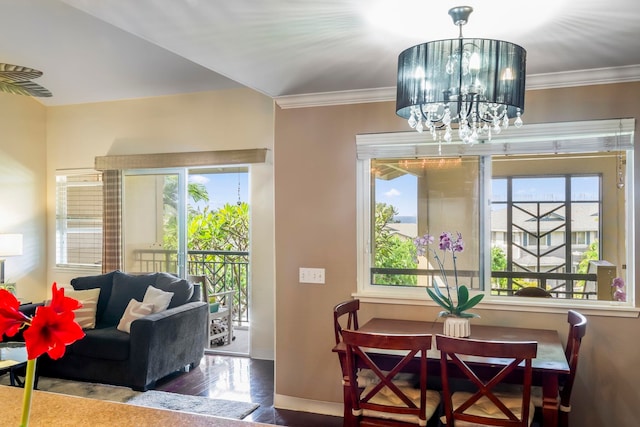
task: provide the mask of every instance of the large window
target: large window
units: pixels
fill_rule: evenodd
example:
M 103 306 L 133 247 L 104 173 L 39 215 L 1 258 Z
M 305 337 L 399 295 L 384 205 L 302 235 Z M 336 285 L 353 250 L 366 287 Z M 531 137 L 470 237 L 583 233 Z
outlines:
M 542 169 L 541 164 L 555 163 L 566 170 L 601 170 L 612 156 L 606 153 L 567 156 L 547 155 L 520 156 L 517 160 L 503 156 L 494 156 L 491 198 L 491 236 L 491 254 L 504 262 L 492 264 L 491 292 L 495 295 L 513 295 L 521 289 L 532 286 L 543 288 L 558 298 L 597 298 L 594 279 L 587 275 L 590 260 L 599 260 L 600 248 L 598 237 L 602 232 L 601 215 L 601 174 L 580 175 L 576 174 L 556 175 L 520 175 L 522 172 L 533 173 Z M 499 176 L 501 172 L 512 173 L 516 169 L 519 175 Z M 587 236 L 594 236 L 593 246 L 587 244 Z
M 56 263 L 58 267 L 82 268 L 102 266 L 102 222 L 103 212 L 102 173 L 94 171 L 81 170 L 83 171 L 59 171 L 56 176 Z
M 612 300 L 611 281 L 617 276 L 632 284 L 634 267 L 632 232 L 633 212 L 633 119 L 597 122 L 531 125 L 499 142 L 486 142 L 474 145 L 425 143 L 424 138 L 414 134 L 363 135 L 358 137 L 359 255 L 359 293 L 364 297 L 425 298 L 423 287 L 430 286 L 441 275 L 432 256 L 418 256 L 412 240 L 427 233 L 436 236 L 443 232 L 462 233 L 466 248 L 456 261 L 460 282 L 486 294 L 485 302 L 513 299 L 520 288 L 532 286 L 544 288 L 557 300 L 585 303 L 589 300 Z M 634 290 L 627 286 L 628 301 L 632 302 Z

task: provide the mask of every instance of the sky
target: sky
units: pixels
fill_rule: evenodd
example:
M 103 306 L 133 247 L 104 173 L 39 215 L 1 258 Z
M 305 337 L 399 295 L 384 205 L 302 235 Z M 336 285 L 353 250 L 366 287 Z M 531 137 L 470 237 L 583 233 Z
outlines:
M 236 204 L 238 201 L 238 184 L 240 184 L 240 201 L 249 203 L 248 186 L 248 172 L 239 173 L 233 172 L 231 173 L 207 174 L 197 174 L 189 175 L 189 183 L 194 182 L 204 184 L 207 190 L 209 197 L 209 202 L 210 210 L 216 210 L 227 203 Z M 202 206 L 201 202 L 198 206 Z
M 398 216 L 417 216 L 417 177 L 407 174 L 392 180 L 376 180 L 376 201 L 392 205 L 398 210 Z M 550 178 L 519 178 L 514 181 L 513 190 L 515 195 L 520 201 L 537 200 L 547 201 L 564 200 L 563 178 L 552 177 Z M 597 201 L 599 192 L 598 177 L 573 177 L 572 182 L 572 199 L 582 201 Z M 494 180 L 493 194 L 496 201 L 506 200 L 506 180 Z

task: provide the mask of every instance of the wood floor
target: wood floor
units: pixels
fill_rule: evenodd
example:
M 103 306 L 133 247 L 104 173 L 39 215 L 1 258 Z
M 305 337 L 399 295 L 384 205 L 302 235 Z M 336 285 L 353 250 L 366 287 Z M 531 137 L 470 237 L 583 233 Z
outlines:
M 260 407 L 244 419 L 247 420 L 281 426 L 302 427 L 342 427 L 342 418 L 308 413 L 275 409 L 273 405 L 274 385 L 274 365 L 272 361 L 258 360 L 245 357 L 206 355 L 200 365 L 196 368 L 187 373 L 179 373 L 166 378 L 158 382 L 156 389 L 160 390 L 189 395 L 205 396 L 216 398 L 257 403 Z

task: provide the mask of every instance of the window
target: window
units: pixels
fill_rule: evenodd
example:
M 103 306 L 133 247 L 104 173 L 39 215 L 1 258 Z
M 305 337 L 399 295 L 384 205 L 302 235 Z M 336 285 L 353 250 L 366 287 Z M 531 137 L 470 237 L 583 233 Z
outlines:
M 506 273 L 495 274 L 496 266 L 492 265 L 491 293 L 495 295 L 512 295 L 521 288 L 531 286 L 544 288 L 557 298 L 574 298 L 587 299 L 598 297 L 594 286 L 590 286 L 587 278 L 589 260 L 599 260 L 600 248 L 598 241 L 591 249 L 586 243 L 586 235 L 601 235 L 601 175 L 586 175 L 568 174 L 561 176 L 539 175 L 497 176 L 505 172 L 533 173 L 542 169 L 541 164 L 560 162 L 566 170 L 578 170 L 588 162 L 596 163 L 586 169 L 597 170 L 612 156 L 605 154 L 594 155 L 590 153 L 570 156 L 548 155 L 521 156 L 515 163 L 509 157 L 493 156 L 492 195 L 497 195 L 491 204 L 491 233 L 502 231 L 507 239 L 491 240 L 491 253 L 505 261 L 498 270 Z
M 424 299 L 424 289 L 440 276 L 431 257 L 416 257 L 413 239 L 426 233 L 438 236 L 442 231 L 461 232 L 465 241 L 465 252 L 458 257 L 457 266 L 461 282 L 486 295 L 485 301 L 513 300 L 515 291 L 524 286 L 539 286 L 551 291 L 556 300 L 583 302 L 588 299 L 611 300 L 611 278 L 596 274 L 600 260 L 614 267 L 615 277 L 622 277 L 626 283 L 634 283 L 634 269 L 632 232 L 633 212 L 633 119 L 577 123 L 530 125 L 506 136 L 508 142 L 482 143 L 476 145 L 424 143 L 425 136 L 414 133 L 359 135 L 357 139 L 358 166 L 359 244 L 358 292 L 360 297 L 392 296 L 396 298 Z M 631 302 L 634 289 L 626 289 Z
M 56 266 L 61 267 L 83 268 L 100 266 L 102 262 L 102 218 L 103 212 L 102 197 L 102 174 L 95 171 L 58 171 L 56 178 Z

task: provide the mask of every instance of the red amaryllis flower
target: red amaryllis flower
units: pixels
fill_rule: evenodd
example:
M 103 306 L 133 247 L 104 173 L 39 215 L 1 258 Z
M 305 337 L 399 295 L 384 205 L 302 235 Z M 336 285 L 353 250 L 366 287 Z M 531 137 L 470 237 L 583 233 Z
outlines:
M 66 311 L 58 314 L 51 306 L 41 306 L 36 309 L 35 315 L 31 321 L 31 325 L 24 333 L 25 342 L 29 359 L 35 359 L 46 352 L 53 359 L 57 359 L 63 356 L 65 351 L 66 346 L 85 336 L 84 332 L 75 320 L 75 314 L 71 311 Z
M 74 310 L 79 308 L 83 305 L 80 302 L 72 298 L 66 297 L 64 295 L 64 288 L 57 289 L 57 284 L 55 281 L 52 286 L 52 298 L 51 302 L 49 306 L 57 313 L 61 313 Z
M 20 304 L 16 297 L 11 293 L 4 289 L 0 289 L 0 340 L 2 339 L 1 335 L 5 334 L 10 337 L 14 336 L 28 319 L 29 318 L 19 311 Z

